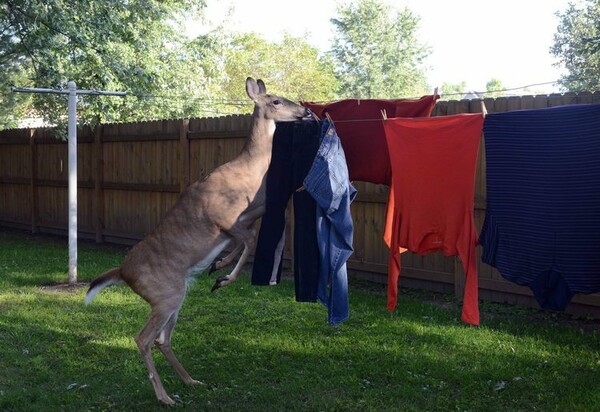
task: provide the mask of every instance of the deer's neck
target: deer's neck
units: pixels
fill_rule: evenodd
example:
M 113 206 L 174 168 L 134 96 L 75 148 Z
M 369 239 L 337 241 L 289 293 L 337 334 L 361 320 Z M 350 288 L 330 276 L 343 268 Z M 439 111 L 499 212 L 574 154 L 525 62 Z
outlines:
M 243 152 L 254 160 L 259 161 L 266 160 L 267 164 L 270 161 L 275 123 L 273 119 L 267 119 L 262 116 L 255 110 L 253 116 L 253 120 L 249 136 L 246 142 Z

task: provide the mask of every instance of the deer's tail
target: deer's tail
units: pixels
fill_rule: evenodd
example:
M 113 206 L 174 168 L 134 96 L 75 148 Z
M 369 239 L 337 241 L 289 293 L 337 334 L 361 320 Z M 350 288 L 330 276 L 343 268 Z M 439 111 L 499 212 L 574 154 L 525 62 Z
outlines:
M 122 278 L 121 272 L 121 268 L 114 268 L 102 274 L 92 281 L 86 295 L 85 300 L 85 304 L 88 304 L 100 291 L 106 287 L 125 282 Z

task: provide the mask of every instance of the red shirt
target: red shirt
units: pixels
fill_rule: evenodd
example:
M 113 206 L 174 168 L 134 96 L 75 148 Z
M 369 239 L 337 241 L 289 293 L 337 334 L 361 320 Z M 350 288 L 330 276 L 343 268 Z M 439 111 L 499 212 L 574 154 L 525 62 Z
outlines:
M 398 118 L 382 121 L 389 151 L 394 182 L 393 189 L 395 205 L 389 207 L 385 239 L 391 250 L 388 271 L 388 310 L 394 310 L 397 298 L 401 247 L 421 255 L 440 250 L 447 256 L 460 255 L 466 276 L 462 320 L 473 325 L 479 325 L 478 286 L 476 259 L 477 236 L 474 223 L 474 187 L 477 156 L 484 118 L 482 114 L 459 114 L 459 115 L 425 118 L 403 119 Z

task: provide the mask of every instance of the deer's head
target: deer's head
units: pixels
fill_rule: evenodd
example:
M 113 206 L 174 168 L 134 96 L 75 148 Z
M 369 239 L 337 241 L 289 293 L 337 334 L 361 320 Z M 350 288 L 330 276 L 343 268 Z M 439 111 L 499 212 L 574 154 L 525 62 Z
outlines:
M 277 121 L 293 121 L 310 115 L 308 109 L 285 98 L 267 93 L 265 84 L 261 79 L 255 80 L 249 76 L 246 81 L 246 89 L 248 96 L 255 102 L 254 115 L 267 119 Z

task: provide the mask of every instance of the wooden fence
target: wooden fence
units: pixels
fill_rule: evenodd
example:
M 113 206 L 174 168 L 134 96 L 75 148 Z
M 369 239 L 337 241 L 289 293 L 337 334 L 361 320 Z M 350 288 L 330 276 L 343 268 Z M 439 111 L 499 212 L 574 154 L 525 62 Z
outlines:
M 241 149 L 251 123 L 250 116 L 230 116 L 217 118 L 168 120 L 134 123 L 100 125 L 93 130 L 82 128 L 78 133 L 78 215 L 79 237 L 120 244 L 133 244 L 154 228 L 165 213 L 176 201 L 180 192 L 191 182 L 201 178 L 219 165 L 234 157 Z M 67 144 L 42 129 L 0 130 L 0 226 L 22 228 L 35 232 L 67 235 Z M 382 239 L 388 190 L 386 186 L 355 182 L 359 193 L 351 208 L 355 225 L 354 244 L 355 251 L 349 263 L 349 269 L 358 276 L 380 282 L 386 282 L 388 251 Z M 454 257 L 445 257 L 439 253 L 423 256 L 405 252 L 402 258 L 401 286 L 444 292 L 452 292 L 461 298 L 464 285 L 462 266 Z M 529 289 L 507 282 L 494 269 L 478 260 L 479 272 L 480 298 L 484 300 L 531 306 L 537 306 Z M 574 94 L 513 97 L 483 100 L 489 113 L 583 103 L 600 103 L 600 92 Z M 475 219 L 478 230 L 482 227 L 486 204 L 485 181 L 485 158 L 482 144 L 478 160 L 475 196 Z M 460 101 L 438 102 L 433 112 L 434 116 L 481 111 L 481 101 Z M 567 310 L 573 313 L 600 316 L 600 294 L 576 296 Z M 286 256 L 291 257 L 291 242 L 287 241 Z

